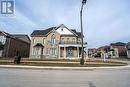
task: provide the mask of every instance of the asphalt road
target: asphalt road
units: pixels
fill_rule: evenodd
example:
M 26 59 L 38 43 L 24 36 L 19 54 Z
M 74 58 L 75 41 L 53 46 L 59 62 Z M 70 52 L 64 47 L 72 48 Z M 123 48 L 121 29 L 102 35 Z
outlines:
M 42 70 L 24 69 L 8 69 L 0 68 L 0 87 L 130 87 L 130 69 L 122 69 L 98 70 L 86 71 L 84 70 L 81 71 L 77 70 Z

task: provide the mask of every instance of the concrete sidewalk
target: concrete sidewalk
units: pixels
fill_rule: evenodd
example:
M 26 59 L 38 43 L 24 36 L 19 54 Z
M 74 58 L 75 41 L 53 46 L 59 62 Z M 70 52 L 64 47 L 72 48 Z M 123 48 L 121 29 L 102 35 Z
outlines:
M 130 65 L 126 66 L 119 66 L 105 67 L 60 67 L 46 66 L 34 66 L 20 65 L 0 65 L 0 68 L 10 68 L 23 69 L 39 69 L 52 70 L 89 70 L 102 69 L 130 69 Z

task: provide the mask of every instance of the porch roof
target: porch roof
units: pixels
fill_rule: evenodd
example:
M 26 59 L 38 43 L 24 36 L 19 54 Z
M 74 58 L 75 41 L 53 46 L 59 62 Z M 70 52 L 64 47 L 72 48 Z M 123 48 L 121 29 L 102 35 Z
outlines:
M 82 47 L 82 45 L 80 44 L 60 44 L 59 47 Z M 85 49 L 87 46 L 88 45 L 84 45 Z
M 44 47 L 41 43 L 37 43 L 35 46 L 35 47 L 39 46 L 40 47 Z

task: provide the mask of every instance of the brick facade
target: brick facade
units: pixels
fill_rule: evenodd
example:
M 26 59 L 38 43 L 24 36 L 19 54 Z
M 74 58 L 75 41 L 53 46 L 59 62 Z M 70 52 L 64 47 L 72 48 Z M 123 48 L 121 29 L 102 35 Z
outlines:
M 71 30 L 66 27 L 63 25 L 62 25 L 58 27 L 54 27 L 44 30 L 34 30 L 34 31 L 31 35 L 31 45 L 30 54 L 30 58 L 66 58 L 68 57 L 79 58 L 81 54 L 81 43 L 78 43 L 82 41 L 81 40 L 80 33 L 76 34 L 78 33 L 74 30 L 72 32 Z M 57 30 L 60 29 L 62 30 Z M 75 31 L 75 33 L 73 32 L 74 31 Z M 71 56 L 68 56 L 69 55 Z

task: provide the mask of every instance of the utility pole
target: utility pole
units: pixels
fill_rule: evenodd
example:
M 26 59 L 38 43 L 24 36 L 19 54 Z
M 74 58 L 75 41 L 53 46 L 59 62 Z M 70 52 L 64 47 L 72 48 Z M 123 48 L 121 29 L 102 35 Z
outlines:
M 83 39 L 84 37 L 83 33 L 83 29 L 82 16 L 83 6 L 86 4 L 87 0 L 83 0 L 82 3 L 80 13 L 80 17 L 81 29 L 81 39 L 82 51 L 81 49 L 82 53 L 82 58 L 80 60 L 80 64 L 83 65 L 84 65 L 84 45 L 83 47 L 84 43 Z

